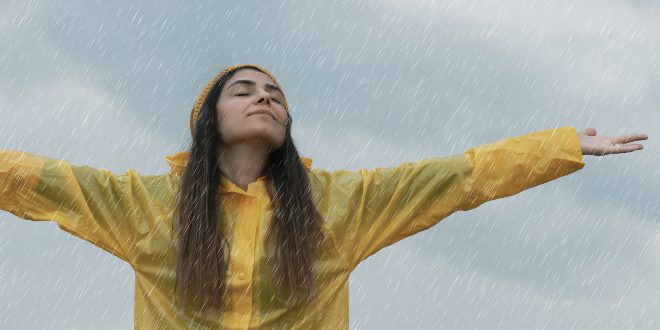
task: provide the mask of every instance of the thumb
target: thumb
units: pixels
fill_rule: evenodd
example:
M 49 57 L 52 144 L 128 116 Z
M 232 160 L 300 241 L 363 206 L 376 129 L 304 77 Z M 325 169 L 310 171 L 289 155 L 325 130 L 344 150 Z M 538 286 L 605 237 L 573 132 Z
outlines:
M 585 128 L 582 133 L 589 136 L 596 136 L 597 133 L 595 129 L 593 128 Z

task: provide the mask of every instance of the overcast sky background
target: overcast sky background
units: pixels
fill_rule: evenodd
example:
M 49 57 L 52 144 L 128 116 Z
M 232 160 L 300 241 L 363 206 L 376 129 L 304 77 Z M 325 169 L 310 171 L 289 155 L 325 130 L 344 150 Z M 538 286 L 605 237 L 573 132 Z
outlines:
M 350 325 L 352 329 L 442 328 L 660 329 L 660 162 L 656 142 L 660 120 L 660 4 L 656 1 L 411 1 L 266 1 L 241 4 L 171 1 L 4 0 L 0 2 L 0 148 L 20 150 L 123 173 L 132 168 L 145 175 L 167 172 L 164 156 L 183 150 L 189 140 L 188 113 L 201 87 L 222 68 L 238 63 L 257 63 L 272 71 L 285 89 L 294 120 L 293 136 L 302 155 L 313 158 L 313 166 L 329 170 L 386 167 L 431 156 L 458 154 L 474 146 L 535 131 L 563 126 L 592 127 L 606 135 L 648 133 L 643 151 L 606 157 L 585 156 L 585 169 L 508 198 L 490 202 L 473 210 L 454 214 L 428 230 L 385 249 L 363 262 L 350 277 Z M 128 329 L 133 327 L 133 270 L 121 260 L 59 229 L 55 223 L 24 221 L 4 211 L 0 215 L 0 329 L 33 328 L 66 329 Z

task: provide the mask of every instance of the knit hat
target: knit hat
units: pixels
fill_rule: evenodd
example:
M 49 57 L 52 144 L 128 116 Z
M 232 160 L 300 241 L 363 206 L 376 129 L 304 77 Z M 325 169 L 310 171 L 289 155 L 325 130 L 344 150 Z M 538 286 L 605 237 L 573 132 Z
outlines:
M 208 94 L 211 89 L 217 82 L 221 78 L 226 74 L 231 71 L 238 68 L 247 67 L 256 69 L 264 73 L 269 76 L 278 87 L 284 93 L 280 85 L 272 73 L 260 66 L 255 64 L 238 64 L 231 66 L 227 67 L 221 71 L 207 83 L 198 96 L 193 106 L 190 117 L 190 126 L 191 134 L 194 134 L 194 127 L 199 115 L 202 105 L 207 97 Z M 289 111 L 288 106 L 285 95 L 283 104 L 287 112 Z

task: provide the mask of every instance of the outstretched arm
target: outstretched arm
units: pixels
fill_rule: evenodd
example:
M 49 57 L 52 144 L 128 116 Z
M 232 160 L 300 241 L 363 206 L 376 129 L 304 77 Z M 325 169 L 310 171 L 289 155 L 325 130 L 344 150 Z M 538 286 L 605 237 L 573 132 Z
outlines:
M 0 150 L 0 208 L 26 220 L 56 222 L 60 228 L 78 237 L 84 239 L 128 262 L 133 266 L 133 262 L 141 243 L 139 238 L 150 230 L 148 206 L 155 203 L 151 191 L 145 183 L 154 180 L 141 177 L 135 171 L 129 170 L 126 174 L 116 175 L 109 171 L 85 166 L 76 166 L 67 162 L 24 152 L 9 150 Z
M 399 166 L 369 170 L 328 172 L 320 170 L 315 171 L 322 184 L 320 210 L 325 215 L 339 252 L 350 267 L 355 267 L 360 262 L 379 250 L 404 238 L 426 229 L 455 212 L 473 209 L 486 202 L 509 196 L 580 170 L 585 166 L 576 129 L 570 126 L 535 132 L 478 146 L 456 155 L 429 158 L 415 163 L 403 163 Z

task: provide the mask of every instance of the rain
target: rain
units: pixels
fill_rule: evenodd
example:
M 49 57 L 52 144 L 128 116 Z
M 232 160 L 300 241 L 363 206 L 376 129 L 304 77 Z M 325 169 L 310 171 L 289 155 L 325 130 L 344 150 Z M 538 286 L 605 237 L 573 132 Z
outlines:
M 472 210 L 456 212 L 431 227 L 383 249 L 362 262 L 350 276 L 349 313 L 350 329 L 660 329 L 660 163 L 654 138 L 660 126 L 660 3 L 656 1 L 422 1 L 400 0 L 231 2 L 32 0 L 0 2 L 0 149 L 27 152 L 122 174 L 131 169 L 147 176 L 168 173 L 165 156 L 184 150 L 190 141 L 189 112 L 202 86 L 222 68 L 239 63 L 255 63 L 272 71 L 285 91 L 293 120 L 292 133 L 300 154 L 313 159 L 313 167 L 330 171 L 384 168 L 432 157 L 459 155 L 471 147 L 556 127 L 596 128 L 599 135 L 649 134 L 642 151 L 600 157 L 584 155 L 584 169 L 509 197 L 490 201 Z M 57 224 L 24 220 L 0 211 L 0 329 L 128 329 L 134 327 L 134 270 L 123 260 L 58 228 Z

